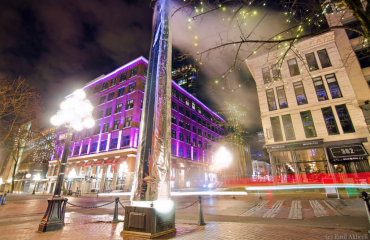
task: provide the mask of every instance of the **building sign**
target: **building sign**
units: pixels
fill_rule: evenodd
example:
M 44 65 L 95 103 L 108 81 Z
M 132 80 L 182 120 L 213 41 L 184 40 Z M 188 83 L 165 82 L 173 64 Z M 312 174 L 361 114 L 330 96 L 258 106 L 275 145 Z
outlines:
M 265 142 L 264 132 L 263 131 L 261 132 L 257 132 L 258 137 L 258 141 L 261 142 Z
M 314 141 L 296 142 L 287 144 L 275 145 L 267 145 L 266 147 L 271 150 L 278 149 L 293 148 L 297 148 L 310 146 L 314 146 L 314 147 L 318 145 L 322 145 L 323 143 L 323 141 L 321 140 L 316 140 L 318 141 Z
M 362 145 L 353 145 L 351 146 L 347 146 L 333 147 L 329 147 L 329 150 L 333 158 L 349 158 L 366 156 L 368 155 L 366 151 Z M 356 159 L 358 158 L 354 159 L 352 160 L 358 160 Z

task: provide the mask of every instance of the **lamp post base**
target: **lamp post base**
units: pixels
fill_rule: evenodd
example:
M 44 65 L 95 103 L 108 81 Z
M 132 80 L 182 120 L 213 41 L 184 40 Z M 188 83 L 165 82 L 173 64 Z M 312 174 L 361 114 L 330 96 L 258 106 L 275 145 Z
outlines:
M 40 224 L 39 225 L 38 231 L 41 232 L 47 232 L 51 231 L 60 230 L 65 225 L 64 220 L 66 206 L 68 199 L 60 196 L 54 196 L 50 199 L 48 199 L 48 206 L 45 214 Z

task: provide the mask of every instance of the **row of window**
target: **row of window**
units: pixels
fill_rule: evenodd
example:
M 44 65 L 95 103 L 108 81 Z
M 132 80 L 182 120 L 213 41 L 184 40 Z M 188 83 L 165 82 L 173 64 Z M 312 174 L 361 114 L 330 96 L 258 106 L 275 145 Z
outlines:
M 92 142 L 91 145 L 89 154 L 90 153 L 94 153 L 107 150 L 107 140 L 104 140 L 100 141 L 100 145 L 98 145 L 99 142 Z M 122 135 L 121 147 L 126 147 L 130 145 L 130 135 L 124 135 L 123 137 Z M 109 149 L 113 150 L 117 149 L 118 145 L 118 138 L 112 138 L 109 145 Z M 87 143 L 85 144 L 83 144 L 82 147 L 81 154 L 88 154 L 88 152 L 89 144 Z M 81 146 L 79 145 L 74 147 L 73 156 L 79 155 L 79 154 Z M 71 146 L 69 156 L 73 148 Z
M 101 91 L 108 89 L 108 84 L 110 88 L 111 87 L 115 86 L 117 83 L 117 77 L 113 78 L 109 81 L 107 81 L 103 83 L 101 88 L 100 90 L 100 85 L 96 85 L 94 89 L 93 94 L 96 94 Z M 133 78 L 133 77 L 137 76 L 138 68 L 138 66 L 137 66 L 129 70 L 130 74 L 129 75 L 129 79 Z M 124 71 L 126 72 L 121 73 L 119 83 L 121 83 L 127 80 L 127 73 L 128 71 Z M 147 72 L 147 67 L 145 67 L 144 70 L 144 76 L 146 76 Z M 110 86 L 109 84 L 110 81 Z
M 178 126 L 184 128 L 189 131 L 191 131 L 191 127 L 189 123 L 184 123 L 184 121 L 183 119 L 179 119 L 178 124 Z M 171 117 L 171 123 L 177 125 L 177 117 L 173 115 Z M 193 126 L 192 129 L 193 133 L 197 134 L 197 130 L 196 126 Z M 198 135 L 202 136 L 202 129 L 200 128 L 198 128 Z M 203 131 L 204 138 L 205 137 L 207 137 L 207 135 L 206 131 Z M 211 129 L 209 125 L 207 124 L 208 129 Z M 212 127 L 213 128 L 212 130 L 214 131 L 213 125 Z M 219 131 L 215 132 L 218 133 L 218 132 Z M 208 134 L 209 136 L 211 135 L 209 134 Z M 204 126 L 206 126 L 205 124 Z M 217 128 L 216 129 L 217 131 Z
M 342 94 L 339 85 L 334 73 L 325 75 L 326 80 L 329 90 L 332 99 L 341 98 Z M 312 78 L 318 101 L 322 101 L 329 100 L 325 85 L 321 76 Z M 308 102 L 304 88 L 303 81 L 293 82 L 293 86 L 296 97 L 297 103 L 299 105 L 307 104 Z M 278 101 L 279 109 L 288 108 L 288 103 L 285 92 L 284 86 L 276 87 L 276 93 Z M 266 92 L 268 103 L 268 107 L 270 111 L 277 110 L 277 103 L 275 97 L 274 89 L 273 88 L 266 90 Z
M 351 133 L 355 132 L 350 116 L 347 109 L 346 105 L 336 105 L 335 107 L 343 133 Z M 340 134 L 332 107 L 326 107 L 321 109 L 325 124 L 329 135 L 333 135 Z M 300 112 L 300 114 L 306 138 L 317 137 L 314 122 L 310 111 L 303 111 L 305 112 Z M 285 134 L 286 140 L 294 140 L 296 139 L 293 125 L 290 113 L 281 116 L 282 123 Z M 275 142 L 284 141 L 280 121 L 280 116 L 270 118 L 274 139 Z
M 305 55 L 306 58 L 309 71 L 314 71 L 319 69 L 319 67 L 316 58 L 316 53 L 321 63 L 321 67 L 324 68 L 332 66 L 327 52 L 325 48 L 316 52 L 312 52 Z M 271 76 L 269 67 L 262 68 L 262 72 L 263 78 L 265 84 L 281 79 L 281 70 L 278 64 L 276 64 L 271 66 L 272 74 L 272 78 Z M 287 60 L 287 62 L 291 78 L 292 77 L 300 74 L 299 66 L 297 61 L 296 58 L 292 58 L 294 59 Z
M 179 113 L 184 115 L 185 113 L 185 116 L 192 119 L 192 120 L 196 121 L 209 129 L 214 132 L 218 134 L 223 135 L 223 131 L 222 131 L 216 127 L 209 123 L 204 119 L 202 119 L 199 115 L 198 117 L 195 113 L 191 113 L 188 109 L 184 109 L 184 107 L 180 105 L 179 106 L 178 110 L 177 107 L 177 103 L 173 101 L 172 100 L 171 107 L 174 111 L 178 111 Z M 177 124 L 177 119 L 173 114 L 172 116 L 172 122 L 175 124 Z
M 191 139 L 190 135 L 186 135 L 186 143 L 190 144 L 193 144 L 193 146 L 196 146 L 201 148 L 203 147 L 202 142 L 200 139 L 197 146 L 197 142 L 196 138 L 193 138 L 193 142 L 191 143 L 190 140 Z M 177 131 L 172 129 L 171 130 L 171 138 L 176 139 L 180 139 L 179 140 L 184 142 L 184 133 L 179 132 L 179 137 L 177 138 Z M 207 137 L 205 133 L 204 136 L 205 137 L 206 137 L 213 142 L 219 142 L 219 139 L 214 137 L 209 134 Z M 204 144 L 204 148 L 207 149 L 207 143 L 206 141 Z M 208 145 L 209 148 L 211 146 L 209 145 Z
M 178 153 L 176 153 L 176 147 L 175 145 L 171 145 L 171 155 L 188 158 L 189 159 L 191 159 L 191 150 L 187 149 L 184 153 L 184 148 L 180 147 L 179 146 Z M 204 154 L 204 160 L 203 157 L 203 153 L 199 152 L 199 160 L 201 160 L 207 162 L 208 162 L 208 155 L 206 154 Z M 198 158 L 198 156 L 197 151 L 193 151 L 193 160 L 197 160 Z
M 186 106 L 190 107 L 194 110 L 198 112 L 200 114 L 205 117 L 209 120 L 213 122 L 214 120 L 212 115 L 207 111 L 206 111 L 200 107 L 202 106 L 196 104 L 195 101 L 191 101 L 190 100 L 190 99 L 185 97 L 184 94 L 180 93 L 177 89 L 173 88 L 172 89 L 172 96 L 178 99 L 182 102 L 186 104 Z M 177 106 L 176 109 L 174 107 L 173 109 L 177 111 Z M 189 103 L 191 102 L 191 104 Z M 174 102 L 173 103 L 174 105 Z
M 109 101 L 113 100 L 115 93 L 115 91 L 108 93 L 108 97 L 107 99 L 107 95 L 102 96 L 99 98 L 99 102 L 97 102 L 97 99 L 94 99 L 91 101 L 93 106 L 96 106 L 98 103 L 98 105 L 103 104 L 107 101 L 109 102 Z M 136 82 L 132 83 L 128 86 L 128 93 L 131 93 L 135 91 L 136 86 Z M 119 88 L 118 91 L 117 98 L 118 98 L 124 95 L 125 87 L 121 87 L 123 88 Z M 143 89 L 145 89 L 145 84 L 143 81 Z
M 126 110 L 128 110 L 133 109 L 134 105 L 134 99 L 130 99 L 126 101 L 125 111 Z M 94 115 L 94 119 L 101 119 L 103 116 L 104 110 L 98 110 Z M 120 103 L 116 104 L 114 113 L 120 113 L 122 111 L 123 103 Z M 112 107 L 109 107 L 105 109 L 105 117 L 110 116 L 111 116 L 112 112 Z

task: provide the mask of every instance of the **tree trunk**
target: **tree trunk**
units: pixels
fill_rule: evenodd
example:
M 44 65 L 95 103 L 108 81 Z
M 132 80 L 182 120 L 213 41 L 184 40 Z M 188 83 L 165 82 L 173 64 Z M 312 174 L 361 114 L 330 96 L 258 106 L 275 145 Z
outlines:
M 10 193 L 13 193 L 14 189 L 14 182 L 15 178 L 16 168 L 18 161 L 15 161 L 14 164 L 13 172 L 12 177 L 11 189 Z

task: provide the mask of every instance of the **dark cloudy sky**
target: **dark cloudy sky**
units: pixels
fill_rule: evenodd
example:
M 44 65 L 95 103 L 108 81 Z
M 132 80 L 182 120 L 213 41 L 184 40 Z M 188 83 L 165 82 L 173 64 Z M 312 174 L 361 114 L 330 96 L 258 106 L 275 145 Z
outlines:
M 21 76 L 37 88 L 42 95 L 46 121 L 55 113 L 64 97 L 86 83 L 99 76 L 108 73 L 122 65 L 140 56 L 149 57 L 152 26 L 152 10 L 149 6 L 150 0 L 64 0 L 60 1 L 52 0 L 15 0 L 7 1 L 0 1 L 0 73 L 13 77 Z M 252 78 L 244 87 L 246 92 L 240 94 L 250 96 L 242 99 L 249 105 L 246 110 L 253 114 L 249 123 L 252 127 L 251 131 L 261 131 L 258 102 L 254 82 Z M 207 85 L 200 83 L 198 88 L 199 98 L 212 108 L 216 105 L 220 105 L 219 97 L 207 92 Z M 178 35 L 174 40 L 174 47 L 186 51 L 192 51 L 187 49 L 181 49 L 181 45 L 185 45 L 178 39 L 185 39 L 183 34 L 192 37 L 191 33 L 186 32 L 176 26 L 174 33 Z M 182 19 L 181 14 L 173 23 L 186 23 L 187 18 Z M 200 78 L 207 78 L 207 71 L 203 71 Z M 214 69 L 218 65 L 226 64 L 214 62 Z

